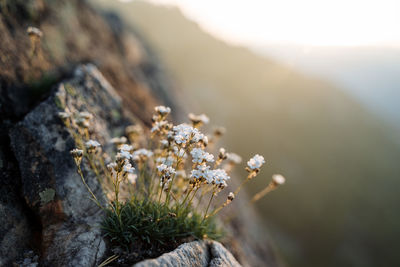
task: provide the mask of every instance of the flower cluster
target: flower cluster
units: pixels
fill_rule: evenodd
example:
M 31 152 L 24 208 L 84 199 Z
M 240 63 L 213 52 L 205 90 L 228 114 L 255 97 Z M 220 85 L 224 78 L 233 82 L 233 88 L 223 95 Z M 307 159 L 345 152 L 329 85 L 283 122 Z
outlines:
M 151 129 L 145 130 L 139 125 L 128 126 L 125 130 L 127 138 L 123 136 L 113 138 L 109 141 L 116 150 L 113 157 L 109 151 L 103 153 L 100 143 L 91 137 L 88 130 L 93 115 L 87 112 L 79 112 L 75 114 L 65 111 L 59 113 L 60 118 L 73 129 L 77 129 L 82 138 L 81 142 L 76 141 L 79 147 L 71 151 L 79 170 L 82 159 L 85 157 L 98 178 L 104 177 L 102 184 L 106 187 L 110 186 L 113 194 L 110 204 L 117 217 L 121 217 L 121 192 L 125 190 L 129 191 L 128 198 L 141 198 L 149 200 L 174 210 L 174 215 L 179 217 L 181 209 L 193 209 L 192 214 L 202 214 L 203 219 L 201 223 L 216 214 L 223 208 L 232 202 L 244 185 L 258 174 L 265 161 L 263 156 L 257 154 L 248 160 L 246 170 L 250 173 L 234 191 L 227 194 L 224 202 L 218 206 L 212 205 L 214 198 L 227 187 L 229 187 L 230 173 L 235 165 L 240 164 L 242 160 L 240 156 L 231 152 L 227 152 L 224 148 L 214 151 L 216 156 L 212 155 L 208 136 L 201 132 L 200 128 L 209 122 L 209 118 L 205 114 L 200 115 L 188 114 L 191 124 L 183 123 L 175 126 L 166 119 L 171 110 L 168 106 L 156 106 Z M 284 183 L 285 179 L 280 175 L 274 175 L 269 187 L 269 191 Z M 212 145 L 216 145 L 216 141 L 226 130 L 217 127 L 212 138 Z M 206 207 L 205 211 L 195 210 L 193 206 L 200 208 Z M 82 180 L 90 192 L 82 173 L 80 172 Z M 208 204 L 201 201 L 209 196 Z M 151 138 L 146 138 L 146 130 Z
M 179 146 L 185 147 L 186 146 L 192 144 L 197 144 L 201 146 L 206 146 L 207 144 L 207 137 L 198 130 L 198 129 L 191 126 L 185 123 L 183 123 L 173 127 L 171 132 L 168 133 L 168 138 L 172 140 Z
M 214 162 L 214 156 L 200 148 L 195 148 L 190 152 L 191 154 L 193 159 L 192 160 L 193 163 L 198 163 L 200 164 L 208 162 Z
M 161 184 L 164 184 L 170 180 L 171 176 L 176 174 L 176 170 L 173 168 L 164 164 L 160 164 L 162 165 L 157 166 L 157 169 L 160 174 L 161 180 Z
M 164 120 L 171 111 L 172 110 L 168 107 L 162 106 L 158 106 L 156 107 L 155 108 L 156 113 L 152 118 L 153 124 L 151 129 L 151 133 L 154 135 L 161 135 L 161 136 L 165 135 L 169 132 L 172 127 L 172 123 L 171 125 L 167 120 Z
M 250 170 L 259 170 L 261 167 L 265 162 L 264 157 L 257 154 L 247 162 L 247 165 Z

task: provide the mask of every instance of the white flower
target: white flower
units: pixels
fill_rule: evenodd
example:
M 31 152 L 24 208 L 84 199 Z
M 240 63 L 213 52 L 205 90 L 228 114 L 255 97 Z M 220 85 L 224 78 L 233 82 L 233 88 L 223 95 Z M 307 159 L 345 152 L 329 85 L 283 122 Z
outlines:
M 94 149 L 98 147 L 100 147 L 100 143 L 94 140 L 90 140 L 86 142 L 85 145 L 87 149 Z
M 204 152 L 202 149 L 198 148 L 195 148 L 190 152 L 193 158 L 193 162 L 197 162 L 196 160 L 199 159 L 201 159 L 199 162 L 200 163 L 202 162 L 202 157 Z
M 214 184 L 225 187 L 227 186 L 226 181 L 230 179 L 230 178 L 225 171 L 226 170 L 220 169 L 216 169 L 208 172 L 207 175 L 206 179 L 208 183 L 213 184 Z
M 186 144 L 190 139 L 194 130 L 194 128 L 187 124 L 184 123 L 173 127 L 174 139 L 174 141 L 178 144 Z
M 151 130 L 152 134 L 154 132 L 160 131 L 164 128 L 168 128 L 167 125 L 168 127 L 168 122 L 164 120 L 160 121 L 157 121 L 153 123 L 153 126 Z
M 132 154 L 131 154 L 127 151 L 121 150 L 117 155 L 117 157 L 116 155 L 117 159 L 120 158 L 126 159 L 128 160 L 132 158 Z
M 169 145 L 169 144 L 168 140 L 163 139 L 163 140 L 160 141 L 160 143 L 163 148 L 167 148 Z
M 31 26 L 29 26 L 27 30 L 27 34 L 31 36 L 36 36 L 40 38 L 40 36 L 41 38 L 43 34 L 41 30 L 35 27 Z
M 173 127 L 172 132 L 169 133 L 169 137 L 173 138 L 176 144 L 187 144 L 189 141 L 197 143 L 200 142 L 207 142 L 207 139 L 205 135 L 200 132 L 197 128 L 193 128 L 193 127 L 185 123 L 181 124 Z
M 214 156 L 211 154 L 207 152 L 205 152 L 204 156 L 204 160 L 208 162 L 213 162 L 214 160 Z
M 285 183 L 286 180 L 285 177 L 279 174 L 274 174 L 272 177 L 273 182 L 277 185 L 281 185 Z
M 79 112 L 78 115 L 79 117 L 85 119 L 89 120 L 93 118 L 93 115 L 90 113 L 85 111 L 83 112 Z
M 198 115 L 192 114 L 194 113 L 189 113 L 188 116 L 191 121 L 196 124 L 199 123 L 208 124 L 209 122 L 209 118 L 208 116 L 204 114 Z
M 160 164 L 162 165 L 157 166 L 158 171 L 164 175 L 169 176 L 170 176 L 176 173 L 176 170 L 173 168 L 164 164 Z
M 199 165 L 198 164 L 197 169 L 193 169 L 191 172 L 191 177 L 197 179 L 207 179 L 209 170 L 210 167 L 205 165 Z
M 123 167 L 123 171 L 126 173 L 134 173 L 135 168 L 133 167 L 132 166 L 129 162 L 125 161 L 125 163 Z
M 156 163 L 161 164 L 165 164 L 166 158 L 164 157 L 157 157 L 156 159 Z
M 119 149 L 121 151 L 125 151 L 129 152 L 133 150 L 133 146 L 131 145 L 124 144 L 120 146 Z
M 64 119 L 64 120 L 70 117 L 71 115 L 71 113 L 66 111 L 64 112 L 58 112 L 58 116 L 62 119 Z
M 242 159 L 238 154 L 234 153 L 230 153 L 232 152 L 228 153 L 227 154 L 227 160 L 232 163 L 236 164 L 240 164 L 242 160 Z
M 194 134 L 192 140 L 196 143 L 201 142 L 208 143 L 208 137 L 201 133 L 196 129 L 198 131 L 194 131 Z
M 168 166 L 164 164 L 160 164 L 162 165 L 157 166 L 157 168 L 159 172 L 163 172 Z
M 174 152 L 175 155 L 180 158 L 185 158 L 187 156 L 185 150 L 181 148 L 179 150 L 178 147 L 174 146 L 173 148 Z
M 164 164 L 168 166 L 172 166 L 175 161 L 175 158 L 171 156 L 166 157 L 168 158 L 164 157 L 159 157 L 156 159 L 156 163 L 160 164 Z
M 83 155 L 83 150 L 81 150 L 76 148 L 72 150 L 71 149 L 70 153 L 73 157 L 75 161 L 75 162 L 78 166 L 81 162 Z
M 110 163 L 107 166 L 108 170 L 110 171 L 111 175 L 114 180 L 117 178 L 117 170 L 116 172 L 117 164 L 114 162 Z
M 156 106 L 155 109 L 156 112 L 161 115 L 164 116 L 170 113 L 171 112 L 171 108 L 163 106 Z
M 258 169 L 265 163 L 264 157 L 260 155 L 257 154 L 247 162 L 248 167 L 253 170 Z
M 110 163 L 107 165 L 107 168 L 111 171 L 113 168 L 115 170 L 117 166 L 118 165 L 114 162 Z
M 138 160 L 148 158 L 152 156 L 153 154 L 153 152 L 149 150 L 145 149 L 141 149 L 134 151 L 132 155 L 133 160 L 138 161 Z
M 218 158 L 221 160 L 223 160 L 227 158 L 227 154 L 225 149 L 224 148 L 220 148 L 219 151 Z
M 70 152 L 73 157 L 82 157 L 83 155 L 83 150 L 81 150 L 76 148 L 70 151 Z
M 83 117 L 78 116 L 75 121 L 78 125 L 85 128 L 89 128 L 90 125 L 89 120 Z
M 176 171 L 175 169 L 164 164 L 160 164 L 162 165 L 157 166 L 157 168 L 161 175 L 161 185 L 164 184 L 164 186 L 166 182 L 168 182 L 172 175 L 176 173 Z
M 192 160 L 193 163 L 213 162 L 215 157 L 211 154 L 199 148 L 194 148 L 193 150 L 192 148 L 191 154 L 193 159 Z

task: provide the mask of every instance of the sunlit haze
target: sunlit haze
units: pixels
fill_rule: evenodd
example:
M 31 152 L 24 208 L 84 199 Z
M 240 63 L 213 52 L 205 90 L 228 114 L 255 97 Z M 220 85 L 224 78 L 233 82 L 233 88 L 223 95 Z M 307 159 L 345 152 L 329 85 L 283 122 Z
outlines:
M 397 27 L 400 23 L 400 0 L 311 0 L 281 0 L 277 1 L 259 0 L 148 0 L 154 3 L 174 5 L 179 6 L 185 15 L 196 21 L 207 31 L 227 41 L 238 44 L 251 45 L 284 44 L 319 45 L 386 45 L 395 46 L 400 44 L 400 32 Z

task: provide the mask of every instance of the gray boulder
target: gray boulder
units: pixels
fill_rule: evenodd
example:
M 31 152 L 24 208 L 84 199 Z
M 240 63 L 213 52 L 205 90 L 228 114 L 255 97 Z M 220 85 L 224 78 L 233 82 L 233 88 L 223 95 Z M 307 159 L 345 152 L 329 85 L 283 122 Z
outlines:
M 120 99 L 113 89 L 93 65 L 85 65 L 78 68 L 72 78 L 60 84 L 55 92 L 45 101 L 40 104 L 12 129 L 10 135 L 12 147 L 17 159 L 21 171 L 22 193 L 28 205 L 40 219 L 42 227 L 42 238 L 43 264 L 50 266 L 91 266 L 101 259 L 106 249 L 99 226 L 102 217 L 101 212 L 94 202 L 89 199 L 89 195 L 81 180 L 69 151 L 75 147 L 74 140 L 57 114 L 66 107 L 72 111 L 86 111 L 96 114 L 90 129 L 100 142 L 106 140 L 117 131 L 121 131 L 123 126 L 129 121 L 122 114 Z M 88 183 L 100 201 L 105 201 L 102 190 L 93 173 L 86 167 L 84 171 Z
M 172 252 L 166 253 L 155 259 L 147 260 L 141 262 L 134 265 L 134 267 L 157 267 L 161 266 L 170 267 L 184 267 L 188 266 L 199 267 L 229 267 L 227 266 L 237 267 L 241 266 L 229 251 L 224 248 L 219 242 L 215 241 L 194 241 L 196 242 L 184 243 Z

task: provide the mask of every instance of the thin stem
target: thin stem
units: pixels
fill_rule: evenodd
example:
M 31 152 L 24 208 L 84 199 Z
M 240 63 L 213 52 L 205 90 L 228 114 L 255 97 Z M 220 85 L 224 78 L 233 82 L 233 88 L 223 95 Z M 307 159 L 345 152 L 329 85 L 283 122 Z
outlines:
M 176 176 L 176 172 L 175 172 L 173 176 L 172 177 L 171 181 L 168 187 L 168 191 L 166 197 L 166 205 L 170 204 L 169 203 L 170 198 L 169 195 L 170 197 L 170 192 L 172 188 L 172 185 Z M 178 157 L 177 162 L 175 168 L 175 170 L 177 170 L 178 167 L 180 162 L 180 160 Z
M 146 161 L 143 165 L 143 162 L 140 162 L 139 164 L 140 172 L 138 181 L 140 185 L 139 189 L 141 191 L 140 189 L 143 188 L 143 193 L 147 194 L 147 192 L 145 182 L 145 170 L 147 167 L 147 163 Z
M 116 207 L 116 212 L 119 219 L 120 217 L 119 200 L 119 172 L 117 172 L 117 175 L 116 180 L 114 184 L 115 199 Z
M 156 157 L 154 157 L 153 160 L 153 167 L 151 173 L 150 181 L 149 192 L 149 198 L 151 198 L 153 194 L 153 187 L 154 183 L 153 180 L 155 179 L 156 173 L 156 166 L 157 168 L 156 163 L 157 163 L 156 161 Z M 157 148 L 157 150 L 160 150 L 161 146 L 161 145 L 160 141 Z
M 87 128 L 84 129 L 84 133 L 87 141 L 88 139 L 89 141 L 89 132 Z
M 214 169 L 218 167 L 222 162 L 222 159 L 218 158 L 215 162 L 214 165 Z
M 251 203 L 254 203 L 263 197 L 267 194 L 275 189 L 276 189 L 276 185 L 275 187 L 273 183 L 270 183 L 268 186 L 261 191 L 259 192 L 255 195 L 254 196 L 251 200 Z
M 99 265 L 97 266 L 100 267 L 104 267 L 110 263 L 115 260 L 120 256 L 117 255 L 113 255 L 111 256 L 104 261 Z
M 191 192 L 192 192 L 194 188 L 193 185 L 186 195 L 183 201 L 180 206 L 183 206 L 186 201 L 188 198 Z
M 162 183 L 161 191 L 160 192 L 158 201 L 160 204 L 161 201 L 162 193 L 164 189 L 165 183 Z
M 226 201 L 211 213 L 210 216 L 214 216 L 215 215 L 222 209 L 228 205 L 231 201 L 228 202 L 228 200 Z
M 197 192 L 200 188 L 200 186 L 198 186 L 192 196 L 190 200 L 187 205 L 188 208 L 191 204 Z
M 203 192 L 203 188 L 202 191 L 200 195 L 200 197 L 197 204 L 196 209 L 199 207 L 201 202 L 204 195 Z
M 251 180 L 252 177 L 254 177 L 254 174 L 252 173 L 250 173 L 245 180 L 243 180 L 241 184 L 239 186 L 235 191 L 234 194 L 235 196 L 239 193 L 241 189 L 247 182 Z
M 100 203 L 90 188 L 87 184 L 84 178 L 81 168 L 79 164 L 76 164 L 78 169 L 78 173 L 80 174 L 81 178 L 82 181 L 85 186 L 91 195 L 93 200 L 94 200 L 94 201 L 100 208 L 104 210 L 105 209 Z
M 213 191 L 212 195 L 209 202 L 203 218 L 202 222 L 207 218 L 207 214 L 212 201 L 215 195 L 215 191 Z

